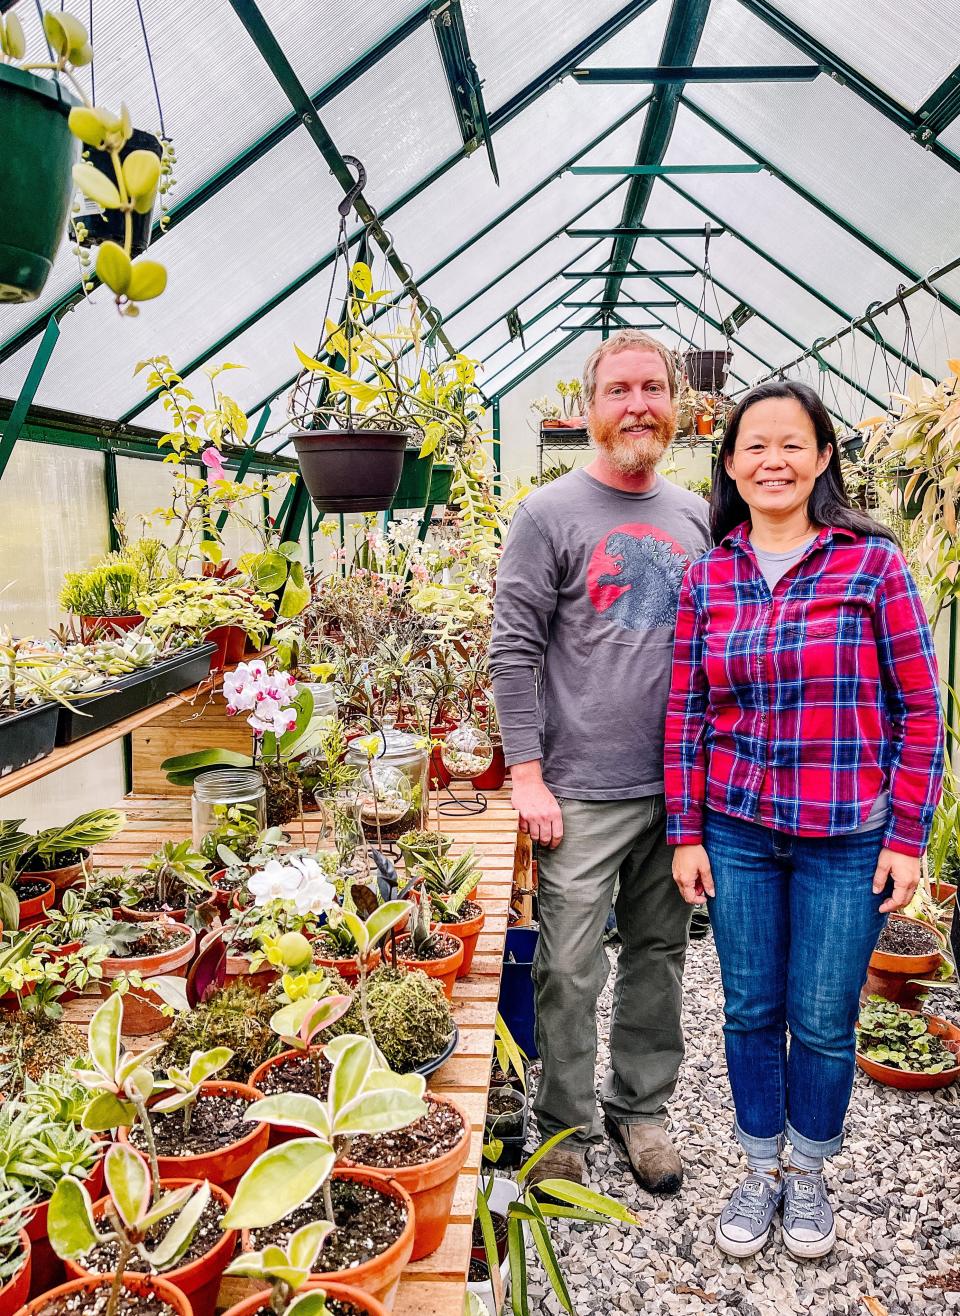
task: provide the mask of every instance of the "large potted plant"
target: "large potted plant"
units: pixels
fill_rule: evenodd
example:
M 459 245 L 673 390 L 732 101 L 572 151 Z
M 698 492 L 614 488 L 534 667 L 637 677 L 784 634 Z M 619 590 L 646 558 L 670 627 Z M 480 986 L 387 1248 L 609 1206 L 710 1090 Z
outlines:
M 158 539 L 143 539 L 129 544 L 123 541 L 120 549 L 110 554 L 88 569 L 66 573 L 60 596 L 61 608 L 79 618 L 82 638 L 87 645 L 99 635 L 116 635 L 137 627 L 143 620 L 138 603 L 139 599 L 177 578 L 177 572 L 172 569 L 163 544 Z
M 946 1086 L 960 1077 L 960 1028 L 937 1016 L 904 1009 L 883 997 L 874 994 L 862 1007 L 857 1028 L 857 1064 L 860 1069 L 884 1085 L 907 1090 L 929 1090 Z
M 88 876 L 91 852 L 94 847 L 114 839 L 126 824 L 126 814 L 115 809 L 95 809 L 79 815 L 68 823 L 55 827 L 48 828 L 27 837 L 17 857 L 17 870 L 24 878 L 41 877 L 52 882 L 59 899 L 63 892 L 81 882 Z

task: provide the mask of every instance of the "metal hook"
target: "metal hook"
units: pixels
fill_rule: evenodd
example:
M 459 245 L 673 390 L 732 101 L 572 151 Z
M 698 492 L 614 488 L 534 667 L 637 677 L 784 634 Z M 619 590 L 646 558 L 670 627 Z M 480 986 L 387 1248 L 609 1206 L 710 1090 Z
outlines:
M 364 165 L 358 158 L 351 155 L 343 155 L 343 159 L 345 163 L 356 168 L 358 176 L 357 181 L 344 196 L 338 207 L 338 211 L 342 218 L 346 219 L 356 200 L 362 191 L 367 181 L 367 172 Z

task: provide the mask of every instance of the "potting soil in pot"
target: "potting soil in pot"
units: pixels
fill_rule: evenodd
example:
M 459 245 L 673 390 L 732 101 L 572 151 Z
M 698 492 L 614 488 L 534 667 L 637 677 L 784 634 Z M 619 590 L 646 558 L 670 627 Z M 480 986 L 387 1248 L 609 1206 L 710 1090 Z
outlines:
M 352 1162 L 379 1169 L 389 1169 L 426 1163 L 436 1160 L 459 1144 L 463 1134 L 463 1124 L 459 1114 L 453 1107 L 427 1096 L 428 1115 L 396 1131 L 377 1135 L 361 1135 L 350 1142 L 349 1157 Z
M 87 1041 L 85 1031 L 75 1025 L 61 1021 L 54 1021 L 22 1012 L 0 1013 L 0 1069 L 4 1074 L 3 1089 L 8 1097 L 17 1096 L 22 1090 L 24 1074 L 37 1082 L 51 1067 L 52 1063 L 77 1059 L 87 1055 Z
M 462 944 L 459 939 L 450 934 L 442 933 L 435 933 L 427 944 L 426 952 L 417 952 L 411 939 L 407 937 L 398 939 L 397 949 L 398 957 L 404 960 L 426 962 L 438 961 L 456 953 Z
M 333 1178 L 330 1183 L 336 1229 L 326 1238 L 314 1269 L 329 1272 L 348 1270 L 382 1254 L 401 1236 L 406 1225 L 407 1213 L 401 1201 L 357 1180 Z M 260 1250 L 274 1242 L 284 1247 L 295 1230 L 310 1222 L 325 1219 L 322 1190 L 274 1226 L 250 1232 L 254 1250 Z
M 319 1091 L 316 1080 L 315 1056 L 304 1055 L 291 1058 L 273 1066 L 257 1081 L 257 1090 L 262 1092 L 265 1096 L 281 1092 L 292 1092 L 313 1094 L 324 1100 L 328 1097 L 330 1075 L 332 1066 L 325 1056 L 320 1055 L 320 1078 Z
M 907 955 L 927 955 L 939 950 L 939 944 L 933 932 L 926 929 L 913 922 L 899 919 L 890 919 L 880 937 L 875 950 L 881 953 Z
M 368 1316 L 368 1309 L 358 1307 L 352 1302 L 327 1296 L 326 1301 L 326 1308 L 330 1316 Z M 271 1307 L 262 1307 L 253 1316 L 276 1316 Z
M 157 1155 L 169 1157 L 206 1154 L 239 1141 L 254 1131 L 254 1123 L 245 1119 L 249 1103 L 241 1097 L 223 1094 L 209 1095 L 202 1093 L 194 1104 L 188 1135 L 184 1137 L 182 1112 L 174 1112 L 166 1116 L 152 1118 Z M 131 1129 L 129 1137 L 132 1145 L 146 1154 L 147 1146 L 142 1129 L 137 1125 Z
M 221 1221 L 226 1209 L 212 1194 L 201 1216 L 196 1231 L 187 1249 L 176 1261 L 175 1268 L 179 1269 L 200 1259 L 213 1249 L 222 1237 Z M 78 1258 L 78 1263 L 89 1270 L 101 1273 L 113 1273 L 119 1253 L 119 1245 L 113 1241 L 95 1246 Z M 159 1273 L 136 1251 L 128 1260 L 125 1269 L 142 1273 Z M 171 1222 L 169 1218 L 160 1222 L 147 1233 L 146 1241 L 149 1246 L 156 1246 L 166 1234 Z
M 92 1291 L 80 1291 L 58 1297 L 35 1311 L 35 1316 L 104 1316 L 109 1301 L 110 1285 L 106 1283 Z M 135 1293 L 122 1288 L 117 1306 L 117 1316 L 178 1316 L 175 1309 L 153 1293 Z
M 15 894 L 21 903 L 34 899 L 45 894 L 48 889 L 48 882 L 44 880 L 34 880 L 28 877 L 22 877 L 16 879 L 13 885 Z
M 188 939 L 190 933 L 180 925 L 166 924 L 146 924 L 142 933 L 131 943 L 125 946 L 111 951 L 110 959 L 130 959 L 151 956 L 183 946 Z
M 483 912 L 482 907 L 478 903 L 467 900 L 453 916 L 444 915 L 439 921 L 444 924 L 451 925 L 467 922 L 477 918 Z

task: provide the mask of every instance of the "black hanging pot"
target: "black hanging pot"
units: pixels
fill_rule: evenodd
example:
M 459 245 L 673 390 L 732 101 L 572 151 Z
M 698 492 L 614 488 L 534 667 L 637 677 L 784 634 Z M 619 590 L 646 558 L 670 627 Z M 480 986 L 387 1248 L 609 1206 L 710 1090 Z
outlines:
M 715 394 L 722 392 L 732 358 L 732 351 L 728 349 L 719 351 L 709 350 L 691 349 L 684 354 L 684 366 L 688 381 L 693 389 L 699 392 Z
M 80 245 L 89 248 L 111 240 L 123 247 L 125 239 L 125 215 L 119 209 L 78 215 L 75 222 L 84 226 L 86 232 Z M 131 259 L 140 255 L 150 246 L 153 215 L 152 211 L 144 214 L 132 212 L 132 240 Z M 130 138 L 120 150 L 121 163 L 134 150 L 147 150 L 162 158 L 162 144 L 155 134 L 134 128 Z M 115 185 L 116 177 L 112 158 L 108 152 L 85 146 L 84 156 Z
M 292 437 L 303 479 L 317 509 L 322 512 L 345 513 L 387 510 L 394 499 L 403 469 L 404 449 L 414 436 L 405 431 L 366 429 L 297 430 Z

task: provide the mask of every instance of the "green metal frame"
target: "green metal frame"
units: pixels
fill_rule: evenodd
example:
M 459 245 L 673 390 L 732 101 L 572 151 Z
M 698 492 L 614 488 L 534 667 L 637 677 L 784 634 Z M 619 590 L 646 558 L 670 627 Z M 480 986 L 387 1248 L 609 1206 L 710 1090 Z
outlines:
M 570 173 L 576 175 L 601 175 L 622 174 L 627 176 L 656 177 L 669 175 L 728 174 L 747 174 L 760 172 L 762 166 L 755 164 L 686 164 L 671 165 L 661 164 L 585 166 L 572 167 Z
M 40 345 L 34 357 L 20 393 L 3 427 L 2 439 L 0 439 L 0 481 L 2 479 L 16 443 L 22 431 L 34 398 L 59 337 L 59 319 L 52 316 L 48 322 Z
M 517 377 L 509 382 L 507 387 L 499 389 L 494 395 L 494 400 L 499 401 L 528 377 L 555 356 L 560 351 L 576 339 L 577 333 L 568 333 L 568 334 L 538 360 L 532 363 Z
M 513 361 L 507 363 L 495 372 L 488 383 L 488 387 L 493 381 L 501 376 L 526 357 L 552 336 L 560 331 L 560 327 L 555 325 L 521 351 Z M 580 329 L 588 327 L 598 320 L 598 316 L 591 316 L 568 333 L 568 337 L 575 337 Z M 491 397 L 496 396 L 497 391 L 491 392 Z
M 923 123 L 925 129 L 929 129 L 936 136 L 952 123 L 960 113 L 960 64 L 939 85 L 922 104 L 917 111 L 916 117 Z
M 571 76 L 580 84 L 616 84 L 631 83 L 670 84 L 690 82 L 704 83 L 813 81 L 823 72 L 818 63 L 801 65 L 752 65 L 708 66 L 704 65 L 628 67 L 582 68 L 571 70 Z
M 608 228 L 595 228 L 565 229 L 566 235 L 572 237 L 611 237 L 628 236 L 653 238 L 662 237 L 704 237 L 705 227 L 674 227 L 670 228 L 638 226 L 630 227 L 620 225 Z M 710 227 L 710 238 L 723 236 L 727 230 L 720 228 Z
M 436 0 L 431 16 L 441 58 L 444 68 L 452 101 L 465 149 L 469 154 L 485 144 L 488 160 L 495 182 L 499 185 L 499 177 L 488 118 L 482 94 L 480 77 L 470 53 L 468 37 L 459 0 Z
M 691 270 L 676 270 L 664 269 L 650 270 L 638 268 L 634 270 L 625 270 L 616 272 L 619 279 L 630 278 L 648 278 L 652 279 L 667 277 L 679 278 L 684 277 L 692 277 L 695 272 Z M 595 279 L 604 277 L 610 272 L 604 269 L 597 271 L 564 271 L 561 277 L 576 279 Z
M 936 128 L 928 122 L 932 112 L 926 105 L 913 114 L 801 28 L 764 0 L 739 0 L 745 8 L 809 57 L 819 63 L 839 83 L 847 88 L 953 169 L 960 169 L 960 158 L 936 140 Z M 957 69 L 932 95 L 948 96 L 952 78 L 960 81 Z

